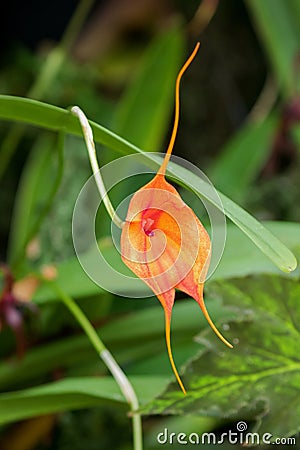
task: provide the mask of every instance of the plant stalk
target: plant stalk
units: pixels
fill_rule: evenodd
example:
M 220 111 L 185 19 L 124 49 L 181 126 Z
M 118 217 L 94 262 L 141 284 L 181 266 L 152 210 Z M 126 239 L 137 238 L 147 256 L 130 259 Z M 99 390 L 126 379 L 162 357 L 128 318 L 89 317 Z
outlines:
M 137 411 L 139 407 L 138 399 L 133 387 L 126 375 L 116 361 L 108 349 L 107 349 L 94 328 L 83 312 L 72 298 L 68 295 L 55 283 L 51 281 L 51 285 L 55 292 L 71 313 L 80 325 L 94 348 L 114 378 L 131 409 L 132 415 L 133 439 L 133 450 L 143 450 L 142 433 L 142 422 L 140 414 Z

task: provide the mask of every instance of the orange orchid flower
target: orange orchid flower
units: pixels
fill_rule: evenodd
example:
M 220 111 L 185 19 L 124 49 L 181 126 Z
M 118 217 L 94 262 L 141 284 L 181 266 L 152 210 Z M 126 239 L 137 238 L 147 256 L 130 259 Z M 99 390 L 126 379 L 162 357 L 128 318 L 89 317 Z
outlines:
M 164 308 L 166 344 L 171 365 L 178 382 L 183 392 L 187 393 L 177 370 L 173 359 L 170 340 L 170 331 L 171 317 L 175 296 L 175 288 L 184 292 L 196 300 L 209 324 L 216 334 L 228 347 L 233 347 L 221 334 L 213 323 L 204 304 L 203 295 L 204 282 L 210 261 L 211 245 L 209 236 L 200 221 L 191 209 L 184 203 L 176 189 L 165 180 L 165 173 L 172 151 L 176 137 L 179 119 L 179 89 L 182 76 L 194 58 L 200 45 L 198 42 L 195 49 L 181 69 L 177 77 L 175 93 L 175 116 L 173 129 L 169 145 L 163 162 L 156 176 L 147 184 L 136 192 L 130 202 L 126 219 L 121 233 L 121 250 L 123 262 L 141 279 L 152 289 Z

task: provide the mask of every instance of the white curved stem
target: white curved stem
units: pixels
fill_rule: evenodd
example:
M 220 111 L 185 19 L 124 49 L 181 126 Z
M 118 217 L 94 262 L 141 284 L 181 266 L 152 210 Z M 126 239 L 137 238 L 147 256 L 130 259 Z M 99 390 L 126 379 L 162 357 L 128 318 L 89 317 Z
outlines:
M 101 197 L 102 198 L 107 211 L 115 225 L 122 229 L 124 223 L 118 216 L 115 211 L 111 203 L 106 190 L 100 171 L 99 165 L 97 159 L 95 145 L 94 143 L 92 130 L 86 117 L 82 110 L 77 106 L 71 107 L 71 112 L 78 118 L 81 125 L 88 153 L 96 184 Z

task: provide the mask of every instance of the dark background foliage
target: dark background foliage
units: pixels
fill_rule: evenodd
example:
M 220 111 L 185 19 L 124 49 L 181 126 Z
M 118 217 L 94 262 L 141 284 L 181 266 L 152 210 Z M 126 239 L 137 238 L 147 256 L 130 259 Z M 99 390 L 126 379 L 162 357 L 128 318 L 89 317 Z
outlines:
M 204 10 L 196 16 L 201 1 L 195 0 L 96 0 L 81 24 L 66 39 L 65 32 L 79 2 L 69 1 L 12 1 L 1 4 L 0 51 L 0 90 L 2 94 L 34 98 L 65 108 L 78 103 L 90 119 L 114 131 L 145 150 L 165 151 L 172 127 L 173 95 L 175 77 L 179 67 L 198 39 L 202 49 L 183 79 L 181 93 L 181 120 L 174 153 L 192 162 L 208 174 L 214 185 L 261 220 L 277 221 L 266 225 L 299 256 L 300 252 L 299 230 L 300 206 L 299 130 L 300 108 L 299 91 L 300 9 L 297 0 L 291 0 L 288 6 L 283 0 L 241 1 L 203 0 Z M 300 429 L 294 420 L 300 407 L 296 389 L 286 392 L 285 386 L 297 386 L 299 359 L 292 344 L 299 338 L 297 304 L 299 271 L 289 280 L 283 277 L 239 230 L 229 225 L 226 249 L 214 281 L 208 283 L 206 296 L 212 316 L 233 339 L 242 339 L 233 359 L 212 341 L 204 320 L 192 302 L 179 295 L 173 323 L 173 347 L 178 367 L 182 367 L 186 382 L 194 388 L 194 397 L 182 405 L 177 402 L 177 386 L 169 384 L 171 373 L 165 350 L 162 311 L 156 300 L 135 301 L 100 291 L 84 274 L 74 255 L 70 226 L 75 199 L 90 170 L 82 141 L 69 136 L 62 144 L 54 133 L 33 127 L 13 124 L 3 120 L 0 124 L 1 149 L 0 158 L 0 258 L 10 265 L 12 250 L 21 249 L 18 264 L 11 264 L 12 275 L 19 280 L 46 264 L 56 265 L 62 287 L 76 299 L 124 369 L 135 380 L 144 410 L 145 449 L 157 449 L 156 436 L 167 426 L 170 430 L 202 433 L 210 429 L 220 436 L 223 431 L 234 430 L 237 421 L 245 419 L 250 427 L 270 432 L 277 436 L 295 436 Z M 93 351 L 75 321 L 46 285 L 34 294 L 32 305 L 38 305 L 38 310 L 15 302 L 14 307 L 22 323 L 17 327 L 8 327 L 4 319 L 11 318 L 11 310 L 0 299 L 0 391 L 0 410 L 6 407 L 11 419 L 0 413 L 0 448 L 7 450 L 62 450 L 131 449 L 131 438 L 126 405 L 111 400 L 117 391 L 113 384 L 106 384 L 106 368 L 97 361 Z M 59 65 L 57 55 L 49 69 L 57 65 L 54 77 L 47 79 L 48 71 L 41 84 L 37 81 L 55 48 L 65 53 L 63 64 Z M 245 380 L 243 396 L 239 396 L 239 356 L 244 361 L 240 371 L 257 374 L 252 386 Z M 54 381 L 68 381 L 62 396 L 56 398 L 46 387 Z M 99 145 L 102 162 L 106 162 L 119 155 Z M 216 393 L 202 394 L 202 384 L 222 383 Z M 28 389 L 46 384 L 35 405 Z M 262 381 L 258 375 L 264 364 L 272 366 L 272 376 Z M 288 408 L 287 417 L 279 420 L 281 403 L 293 403 L 293 412 Z M 109 222 L 101 217 L 100 235 L 106 236 Z M 162 416 L 169 412 L 194 414 L 169 417 Z M 20 391 L 18 398 L 8 397 L 11 391 Z M 223 410 L 230 402 L 234 403 L 230 413 Z M 220 382 L 224 370 L 230 381 Z M 93 395 L 86 394 L 89 384 Z M 158 400 L 153 399 L 166 388 Z M 112 255 L 115 265 L 121 263 Z M 156 84 L 161 82 L 161 95 Z

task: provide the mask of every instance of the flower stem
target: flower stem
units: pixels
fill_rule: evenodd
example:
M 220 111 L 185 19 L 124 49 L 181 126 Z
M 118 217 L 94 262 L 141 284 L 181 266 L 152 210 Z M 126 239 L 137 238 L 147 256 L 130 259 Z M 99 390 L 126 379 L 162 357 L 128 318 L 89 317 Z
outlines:
M 138 399 L 132 385 L 129 380 L 112 355 L 109 350 L 105 349 L 100 354 L 100 356 L 108 368 L 115 379 L 128 403 L 130 405 L 133 412 L 132 416 L 133 434 L 133 446 L 135 450 L 142 450 L 143 446 L 142 439 L 142 423 L 140 414 L 136 412 L 139 407 Z
M 107 211 L 113 222 L 120 228 L 122 228 L 124 223 L 118 216 L 115 211 L 111 203 L 109 198 L 101 175 L 100 170 L 97 159 L 95 147 L 92 130 L 86 117 L 82 110 L 77 106 L 71 107 L 71 112 L 79 119 L 82 129 L 86 145 L 88 151 L 89 157 L 95 180 L 100 196 L 103 201 Z
M 95 329 L 82 311 L 73 299 L 62 290 L 55 282 L 51 281 L 50 283 L 53 289 L 80 325 L 84 331 L 93 347 L 94 347 L 98 355 L 102 360 L 114 378 L 131 409 L 132 413 L 133 441 L 133 450 L 143 450 L 142 435 L 142 423 L 140 414 L 137 411 L 139 407 L 139 402 L 133 387 L 129 380 L 108 349 L 105 346 L 101 340 Z

